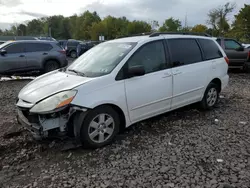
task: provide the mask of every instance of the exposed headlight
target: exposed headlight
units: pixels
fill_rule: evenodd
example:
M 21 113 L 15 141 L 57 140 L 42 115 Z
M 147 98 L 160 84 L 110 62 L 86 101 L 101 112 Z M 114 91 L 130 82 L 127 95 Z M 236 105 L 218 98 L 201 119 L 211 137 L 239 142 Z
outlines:
M 77 92 L 78 91 L 72 90 L 68 90 L 70 91 L 64 91 L 56 94 L 43 100 L 37 104 L 32 108 L 31 108 L 30 112 L 35 113 L 43 113 L 55 110 L 55 109 L 68 105 L 74 98 Z

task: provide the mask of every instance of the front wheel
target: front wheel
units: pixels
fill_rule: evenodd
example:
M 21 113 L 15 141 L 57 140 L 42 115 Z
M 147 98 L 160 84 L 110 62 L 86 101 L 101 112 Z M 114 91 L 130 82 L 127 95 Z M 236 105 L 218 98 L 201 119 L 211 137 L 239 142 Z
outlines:
M 88 113 L 82 125 L 81 132 L 81 139 L 84 147 L 91 148 L 98 148 L 106 145 L 111 143 L 116 135 L 119 131 L 119 127 L 120 123 L 119 116 L 116 111 L 112 108 L 108 106 L 102 106 L 95 109 L 94 109 Z
M 205 92 L 202 100 L 200 104 L 201 104 L 202 109 L 206 110 L 210 110 L 211 109 L 217 104 L 219 97 L 219 89 L 218 85 L 214 84 L 215 83 L 210 83 L 207 88 Z

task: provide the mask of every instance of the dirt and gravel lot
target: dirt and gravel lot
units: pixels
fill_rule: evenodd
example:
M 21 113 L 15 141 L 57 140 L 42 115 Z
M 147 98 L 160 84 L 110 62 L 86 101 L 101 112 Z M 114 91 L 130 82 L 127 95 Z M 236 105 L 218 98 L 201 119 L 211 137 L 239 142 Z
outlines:
M 211 188 L 235 187 L 240 188 L 250 187 L 250 78 L 250 74 L 234 73 L 230 75 L 230 84 L 222 94 L 217 108 L 208 112 L 200 112 L 194 105 L 177 110 L 137 124 L 129 128 L 123 134 L 119 135 L 113 144 L 97 150 L 84 150 L 80 148 L 67 151 L 60 151 L 66 142 L 65 140 L 50 140 L 39 142 L 33 141 L 29 134 L 17 125 L 15 118 L 15 102 L 18 91 L 29 81 L 16 81 L 0 82 L 0 181 L 0 187 L 41 187 L 48 188 L 53 187 L 57 188 L 66 187 L 154 187 L 200 188 L 204 187 Z

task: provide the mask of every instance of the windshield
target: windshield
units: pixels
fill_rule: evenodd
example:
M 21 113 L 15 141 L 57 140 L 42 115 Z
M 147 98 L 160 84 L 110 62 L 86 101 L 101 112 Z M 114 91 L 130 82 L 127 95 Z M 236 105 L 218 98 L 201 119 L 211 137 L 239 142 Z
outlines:
M 5 42 L 2 44 L 0 44 L 0 49 L 1 49 L 7 45 L 8 44 L 12 43 L 12 41 L 7 41 L 9 42 Z
M 96 77 L 106 75 L 110 73 L 119 63 L 134 47 L 137 43 L 130 43 L 126 42 L 120 43 L 115 42 L 111 43 L 109 42 L 107 43 L 103 43 L 96 46 L 92 48 L 88 51 L 79 57 L 73 64 L 68 67 L 68 70 L 74 70 L 83 74 L 87 77 Z

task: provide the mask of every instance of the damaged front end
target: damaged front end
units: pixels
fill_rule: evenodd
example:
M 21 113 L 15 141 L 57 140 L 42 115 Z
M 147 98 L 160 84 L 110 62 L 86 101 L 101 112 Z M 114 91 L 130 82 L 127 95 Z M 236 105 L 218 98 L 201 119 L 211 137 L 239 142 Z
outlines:
M 80 117 L 84 117 L 87 110 L 86 108 L 76 107 L 78 106 L 73 106 L 69 103 L 67 104 L 63 101 L 65 105 L 60 106 L 52 110 L 39 112 L 34 112 L 34 108 L 35 109 L 41 110 L 46 108 L 39 107 L 38 105 L 29 104 L 29 102 L 19 99 L 17 103 L 17 119 L 18 123 L 25 127 L 25 128 L 31 132 L 33 136 L 36 140 L 40 140 L 44 138 L 52 137 L 56 137 L 69 136 L 77 138 L 79 140 L 80 133 L 79 133 L 82 121 L 80 123 Z M 37 104 L 41 106 L 40 103 Z

